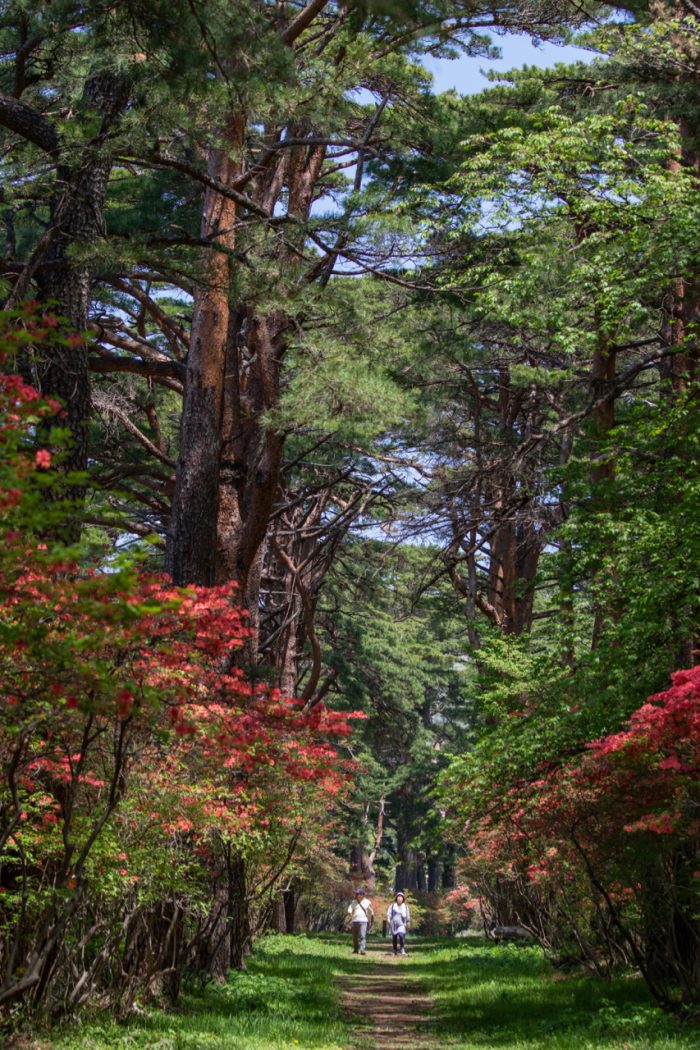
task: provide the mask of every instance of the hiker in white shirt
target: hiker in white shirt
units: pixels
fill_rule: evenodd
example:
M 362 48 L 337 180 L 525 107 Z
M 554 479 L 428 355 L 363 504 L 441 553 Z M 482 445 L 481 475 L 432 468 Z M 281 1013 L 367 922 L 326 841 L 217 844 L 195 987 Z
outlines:
M 390 926 L 392 936 L 393 954 L 398 956 L 400 948 L 400 955 L 406 955 L 405 944 L 406 933 L 410 925 L 410 910 L 405 900 L 405 896 L 402 892 L 398 892 L 387 913 L 387 919 Z
M 374 919 L 374 912 L 370 901 L 365 895 L 364 888 L 358 888 L 355 892 L 354 899 L 348 907 L 352 931 L 353 945 L 353 954 L 365 955 L 366 951 L 366 937 L 368 926 L 372 924 Z

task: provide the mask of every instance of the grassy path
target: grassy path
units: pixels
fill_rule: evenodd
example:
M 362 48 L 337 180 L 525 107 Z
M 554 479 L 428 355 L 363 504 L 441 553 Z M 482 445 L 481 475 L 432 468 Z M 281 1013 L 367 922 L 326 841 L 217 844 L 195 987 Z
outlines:
M 432 1001 L 424 985 L 408 969 L 408 958 L 395 958 L 386 945 L 369 943 L 364 965 L 361 970 L 337 977 L 344 1011 L 355 1028 L 353 1041 L 358 1050 L 366 1046 L 370 1050 L 430 1050 L 435 1044 L 433 1034 L 430 1030 Z
M 14 1044 L 17 1050 L 224 1050 L 433 1050 L 447 1045 L 455 1050 L 698 1050 L 699 1031 L 681 1028 L 654 1008 L 640 982 L 632 976 L 607 984 L 587 976 L 563 977 L 555 973 L 537 949 L 443 940 L 413 941 L 409 958 L 395 960 L 377 940 L 365 957 L 352 956 L 347 936 L 272 936 L 262 941 L 245 974 L 233 974 L 228 983 L 187 993 L 177 1011 L 149 1010 L 123 1026 L 99 1011 L 81 1025 L 41 1031 Z

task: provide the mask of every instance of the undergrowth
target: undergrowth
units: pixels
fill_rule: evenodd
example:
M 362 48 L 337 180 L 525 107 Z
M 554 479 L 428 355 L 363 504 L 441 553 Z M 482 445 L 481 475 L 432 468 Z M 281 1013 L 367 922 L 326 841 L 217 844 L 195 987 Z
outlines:
M 403 972 L 418 982 L 433 998 L 434 1006 L 427 1031 L 436 1048 L 445 1045 L 461 1050 L 696 1050 L 698 1043 L 698 1027 L 682 1026 L 654 1006 L 641 980 L 632 975 L 605 982 L 586 974 L 565 975 L 555 972 L 537 948 L 442 939 L 411 939 L 409 958 L 398 963 L 397 982 Z M 177 1011 L 151 1009 L 121 1025 L 103 1013 L 95 1013 L 80 1023 L 35 1033 L 35 1038 L 18 1044 L 24 1050 L 349 1050 L 358 1041 L 364 1045 L 371 1034 L 355 1032 L 341 1011 L 336 975 L 362 972 L 386 961 L 384 949 L 360 959 L 349 954 L 349 936 L 270 936 L 259 943 L 245 973 L 233 973 L 225 985 L 210 984 L 202 991 L 185 993 Z
M 342 966 L 346 953 L 332 940 L 303 936 L 269 936 L 259 943 L 245 973 L 233 973 L 226 984 L 209 984 L 202 992 L 185 992 L 176 1011 L 151 1009 L 121 1025 L 102 1013 L 93 1014 L 79 1026 L 67 1025 L 23 1046 L 30 1050 L 281 1050 L 344 1050 L 349 1044 L 348 1027 L 341 1015 L 333 971 Z
M 662 1013 L 652 1001 L 641 979 L 632 975 L 605 982 L 588 974 L 564 975 L 555 971 L 538 948 L 512 945 L 499 946 L 481 943 L 467 945 L 435 940 L 420 946 L 412 959 L 412 972 L 424 983 L 434 998 L 436 1018 L 433 1030 L 437 1046 L 446 1044 L 462 1050 L 608 1050 L 689 1050 L 698 1046 L 698 1030 Z

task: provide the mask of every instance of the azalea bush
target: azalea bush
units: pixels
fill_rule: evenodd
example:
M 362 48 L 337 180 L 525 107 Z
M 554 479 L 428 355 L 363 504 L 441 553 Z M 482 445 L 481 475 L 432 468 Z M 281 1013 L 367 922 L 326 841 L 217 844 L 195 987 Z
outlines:
M 514 783 L 494 801 L 488 812 L 468 822 L 466 876 L 475 884 L 497 923 L 523 923 L 558 957 L 581 957 L 602 974 L 624 964 L 639 968 L 658 1002 L 668 1008 L 686 1010 L 697 1004 L 700 985 L 700 825 L 698 783 L 700 740 L 700 667 L 674 673 L 670 688 L 652 697 L 635 712 L 621 731 L 592 741 L 582 756 L 541 771 L 535 779 Z
M 68 1010 L 95 996 L 126 1014 L 140 996 L 168 992 L 175 998 L 183 975 L 219 972 L 241 963 L 303 836 L 322 838 L 333 798 L 342 789 L 347 775 L 332 742 L 349 731 L 348 720 L 318 705 L 311 710 L 261 683 L 252 686 L 235 664 L 235 652 L 250 631 L 233 587 L 175 589 L 165 580 L 111 557 L 102 564 L 92 562 L 81 549 L 61 546 L 58 523 L 66 510 L 65 499 L 52 501 L 52 455 L 42 442 L 49 432 L 53 446 L 61 437 L 59 405 L 43 402 L 31 385 L 15 373 L 0 375 L 0 671 L 3 685 L 0 716 L 0 1004 L 20 1010 L 41 1004 Z M 46 319 L 16 315 L 6 320 L 4 367 L 27 345 L 52 338 L 54 327 Z
M 483 911 L 482 902 L 472 886 L 465 882 L 448 891 L 440 903 L 440 911 L 446 930 L 451 933 L 457 933 L 469 929 L 476 929 L 483 928 L 486 917 Z

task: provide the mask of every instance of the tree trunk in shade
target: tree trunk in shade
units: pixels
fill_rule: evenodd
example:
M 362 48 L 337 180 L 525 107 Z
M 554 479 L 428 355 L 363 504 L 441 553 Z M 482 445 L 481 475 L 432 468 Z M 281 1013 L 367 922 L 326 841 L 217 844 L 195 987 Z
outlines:
M 437 893 L 440 887 L 440 880 L 442 872 L 442 862 L 440 856 L 431 856 L 428 861 L 428 883 L 427 888 L 429 893 Z
M 227 915 L 229 950 L 229 962 L 232 969 L 245 970 L 245 958 L 250 949 L 251 933 L 247 895 L 246 874 L 246 862 L 242 855 L 229 847 L 227 859 L 228 892 Z
M 103 147 L 109 131 L 127 104 L 129 93 L 128 82 L 120 75 L 109 71 L 91 76 L 86 83 L 84 95 L 86 104 L 102 116 L 102 125 L 74 163 L 65 149 L 56 165 L 56 183 L 46 237 L 48 243 L 36 276 L 40 302 L 64 320 L 68 340 L 38 359 L 36 367 L 38 386 L 44 396 L 61 399 L 65 413 L 63 423 L 70 433 L 70 443 L 62 459 L 63 470 L 85 471 L 88 464 L 88 422 L 91 408 L 87 345 L 71 336 L 83 336 L 88 326 L 88 313 L 91 291 L 91 263 L 74 257 L 74 249 L 92 246 L 104 235 L 103 214 L 112 159 Z M 83 496 L 83 488 L 71 490 L 74 497 Z
M 296 915 L 298 897 L 294 886 L 291 886 L 283 892 L 284 911 L 286 923 L 286 932 L 292 935 L 295 931 Z

